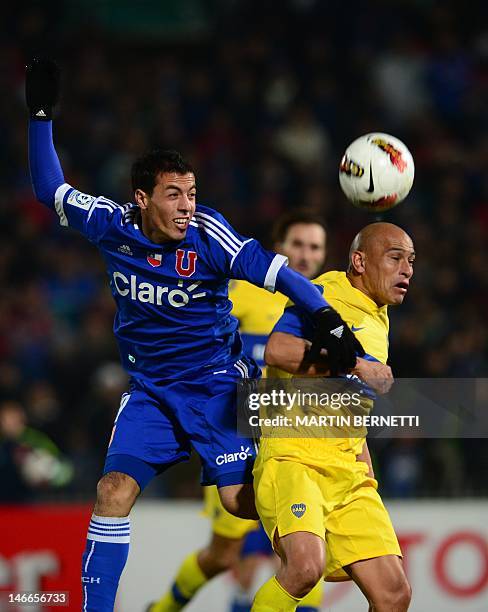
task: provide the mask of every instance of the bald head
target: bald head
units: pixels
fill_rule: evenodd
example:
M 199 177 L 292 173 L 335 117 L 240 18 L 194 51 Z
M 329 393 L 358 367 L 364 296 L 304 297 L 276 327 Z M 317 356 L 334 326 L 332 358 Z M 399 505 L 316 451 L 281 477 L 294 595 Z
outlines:
M 379 305 L 401 303 L 408 289 L 410 279 L 413 274 L 413 262 L 415 255 L 412 241 L 408 234 L 401 228 L 391 223 L 378 222 L 365 226 L 356 236 L 350 246 L 348 276 L 353 285 L 365 293 Z

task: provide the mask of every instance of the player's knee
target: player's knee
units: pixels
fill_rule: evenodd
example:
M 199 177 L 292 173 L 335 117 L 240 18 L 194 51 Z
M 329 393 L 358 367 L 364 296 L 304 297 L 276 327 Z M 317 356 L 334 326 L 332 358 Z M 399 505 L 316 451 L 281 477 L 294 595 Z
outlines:
M 318 581 L 322 579 L 323 575 L 323 567 L 317 560 L 309 559 L 298 566 L 290 567 L 293 574 L 293 579 L 295 586 L 297 596 L 302 597 L 306 595 L 314 588 Z
M 242 547 L 242 539 L 233 539 L 213 534 L 212 540 L 208 546 L 199 553 L 199 564 L 207 577 L 212 577 L 235 567 L 238 563 L 240 551 Z
M 381 610 L 395 610 L 399 612 L 403 612 L 407 611 L 411 601 L 412 595 L 411 587 L 406 577 L 402 574 L 384 588 L 379 596 L 374 603 L 377 608 Z
M 323 578 L 324 568 L 324 560 L 322 555 L 315 555 L 306 553 L 296 549 L 292 554 L 288 554 L 286 563 L 282 567 L 285 573 L 289 574 L 296 590 L 294 594 L 300 597 L 304 596 L 313 589 L 317 582 Z
M 235 567 L 238 561 L 239 557 L 239 552 L 233 548 L 229 548 L 220 552 L 219 554 L 212 554 L 212 565 L 213 563 L 215 573 L 221 573 L 231 569 Z
M 129 513 L 135 501 L 140 490 L 135 480 L 131 477 L 125 474 L 117 472 L 110 472 L 102 477 L 98 483 L 97 488 L 97 499 L 95 509 L 95 514 L 101 514 L 115 516 L 127 516 Z
M 396 593 L 396 600 L 395 604 L 397 609 L 402 611 L 407 610 L 410 604 L 412 596 L 412 590 L 408 581 L 405 577 L 398 586 Z

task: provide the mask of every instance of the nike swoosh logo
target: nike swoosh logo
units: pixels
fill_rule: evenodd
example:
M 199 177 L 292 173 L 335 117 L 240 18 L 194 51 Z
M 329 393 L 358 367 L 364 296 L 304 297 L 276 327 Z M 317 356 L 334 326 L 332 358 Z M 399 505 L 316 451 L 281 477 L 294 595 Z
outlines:
M 372 172 L 372 165 L 370 162 L 370 173 L 369 186 L 367 192 L 369 193 L 373 193 L 374 191 L 374 184 Z
M 355 327 L 354 324 L 351 328 L 352 331 L 355 332 L 359 331 L 366 328 L 364 326 L 362 327 Z

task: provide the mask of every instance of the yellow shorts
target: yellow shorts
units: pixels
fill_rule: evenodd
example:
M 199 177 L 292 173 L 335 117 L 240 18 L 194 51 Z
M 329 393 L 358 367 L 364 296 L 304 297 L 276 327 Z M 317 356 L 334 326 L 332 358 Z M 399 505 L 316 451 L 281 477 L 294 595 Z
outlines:
M 319 461 L 310 460 L 316 465 L 310 465 L 300 462 L 307 459 L 307 452 L 276 456 L 276 441 L 263 439 L 254 470 L 254 483 L 256 495 L 256 505 L 265 529 L 272 543 L 275 531 L 281 536 L 300 531 L 312 532 L 326 541 L 326 567 L 324 578 L 330 581 L 349 579 L 342 567 L 357 561 L 391 554 L 401 556 L 401 551 L 389 516 L 377 491 L 377 481 L 367 476 L 368 468 L 366 463 L 358 461 L 353 453 L 333 451 L 321 456 Z M 287 446 L 297 441 L 287 440 Z M 269 445 L 275 448 L 270 452 Z
M 259 528 L 259 522 L 254 520 L 248 520 L 239 518 L 226 511 L 222 505 L 218 491 L 216 486 L 206 486 L 204 489 L 204 514 L 211 519 L 212 525 L 212 531 L 216 534 L 226 538 L 237 539 L 243 538 L 246 534 Z

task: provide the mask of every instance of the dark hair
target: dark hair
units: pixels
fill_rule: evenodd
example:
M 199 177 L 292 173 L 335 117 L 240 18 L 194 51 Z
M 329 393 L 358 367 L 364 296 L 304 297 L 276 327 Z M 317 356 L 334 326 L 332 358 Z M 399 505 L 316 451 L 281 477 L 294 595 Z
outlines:
M 291 227 L 296 224 L 316 224 L 321 226 L 325 233 L 327 230 L 323 218 L 312 210 L 302 209 L 298 209 L 280 216 L 273 226 L 272 231 L 272 236 L 273 244 L 284 242 L 288 232 Z
M 192 166 L 177 152 L 173 150 L 165 150 L 157 148 L 152 150 L 135 160 L 132 166 L 131 173 L 132 186 L 133 190 L 140 189 L 149 194 L 151 194 L 156 184 L 157 176 L 162 173 L 173 172 L 183 175 L 189 173 L 194 173 Z

